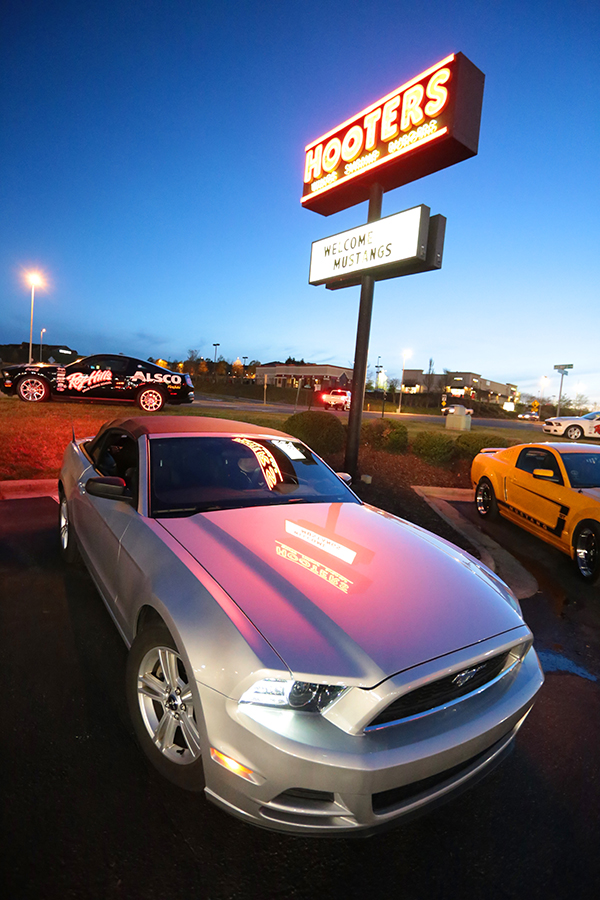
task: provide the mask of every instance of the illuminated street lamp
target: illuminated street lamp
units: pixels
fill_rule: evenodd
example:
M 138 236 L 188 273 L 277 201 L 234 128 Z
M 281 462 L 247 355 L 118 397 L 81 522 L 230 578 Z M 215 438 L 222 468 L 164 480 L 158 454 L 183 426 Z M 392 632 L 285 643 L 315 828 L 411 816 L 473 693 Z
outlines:
M 400 388 L 399 401 L 397 412 L 399 415 L 401 412 L 402 398 L 402 394 L 404 378 L 406 360 L 412 356 L 412 350 L 407 349 L 403 350 L 402 357 L 402 372 Z
M 30 365 L 33 361 L 32 352 L 33 313 L 34 309 L 35 286 L 44 287 L 44 279 L 38 272 L 31 272 L 26 274 L 26 279 L 31 288 L 31 304 L 30 327 L 29 356 L 28 361 Z
M 40 364 L 42 361 L 42 352 L 43 338 L 43 334 L 46 332 L 46 328 L 42 328 L 40 334 Z

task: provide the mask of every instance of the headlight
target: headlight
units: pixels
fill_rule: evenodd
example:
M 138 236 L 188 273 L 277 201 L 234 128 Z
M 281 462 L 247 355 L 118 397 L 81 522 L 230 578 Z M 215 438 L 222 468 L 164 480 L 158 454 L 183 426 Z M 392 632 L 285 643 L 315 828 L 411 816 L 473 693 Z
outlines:
M 266 678 L 257 682 L 243 694 L 239 701 L 240 704 L 251 704 L 275 707 L 282 709 L 289 709 L 316 712 L 322 711 L 348 689 L 343 685 L 327 685 L 290 680 Z

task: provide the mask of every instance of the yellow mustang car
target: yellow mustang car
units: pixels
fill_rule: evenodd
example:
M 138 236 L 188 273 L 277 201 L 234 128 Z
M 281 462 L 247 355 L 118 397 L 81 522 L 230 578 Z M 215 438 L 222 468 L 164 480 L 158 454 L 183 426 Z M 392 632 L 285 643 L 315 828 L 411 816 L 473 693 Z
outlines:
M 597 445 L 566 443 L 523 444 L 504 449 L 486 448 L 477 455 L 472 464 L 471 477 L 475 492 L 475 504 L 480 517 L 490 519 L 500 514 L 570 556 L 576 564 L 580 574 L 588 583 L 595 584 L 600 580 L 600 449 Z

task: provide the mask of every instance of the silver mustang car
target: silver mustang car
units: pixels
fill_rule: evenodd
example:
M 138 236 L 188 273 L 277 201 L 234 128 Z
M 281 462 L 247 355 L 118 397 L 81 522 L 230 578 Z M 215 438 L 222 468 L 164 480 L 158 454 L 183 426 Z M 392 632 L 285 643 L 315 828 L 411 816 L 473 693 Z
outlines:
M 61 552 L 68 563 L 82 557 L 129 651 L 125 692 L 139 746 L 161 773 L 183 788 L 202 792 L 226 811 L 251 823 L 280 831 L 314 835 L 368 833 L 438 803 L 473 783 L 502 759 L 531 708 L 544 678 L 517 601 L 507 586 L 477 560 L 433 534 L 361 502 L 346 483 L 304 444 L 285 433 L 239 422 L 199 417 L 154 416 L 115 420 L 104 425 L 95 438 L 73 442 L 67 447 L 59 482 Z

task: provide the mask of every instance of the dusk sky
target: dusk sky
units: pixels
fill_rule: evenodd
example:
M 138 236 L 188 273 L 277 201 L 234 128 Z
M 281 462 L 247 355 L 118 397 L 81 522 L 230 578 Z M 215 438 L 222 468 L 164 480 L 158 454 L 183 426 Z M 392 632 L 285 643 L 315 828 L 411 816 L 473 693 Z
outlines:
M 472 371 L 538 395 L 542 375 L 550 377 L 544 396 L 559 393 L 555 364 L 573 363 L 564 393 L 582 393 L 600 407 L 599 300 L 600 4 L 595 0 L 514 0 L 339 3 L 243 0 L 4 0 L 1 27 L 0 344 L 29 341 L 30 293 L 22 274 L 33 268 L 46 274 L 48 288 L 36 291 L 33 342 L 65 343 L 80 353 L 121 352 L 143 358 L 185 359 L 191 348 L 212 359 L 215 341 L 225 359 L 285 360 L 288 356 L 346 366 L 353 362 L 360 288 L 333 291 L 307 284 L 311 242 L 364 223 L 366 203 L 325 218 L 301 207 L 305 145 L 452 53 L 462 51 L 486 76 L 479 155 L 384 195 L 383 216 L 423 203 L 448 218 L 443 269 L 376 284 L 369 356 L 371 368 L 379 357 L 389 377 L 401 375 L 403 348 L 412 350 L 409 367 Z

